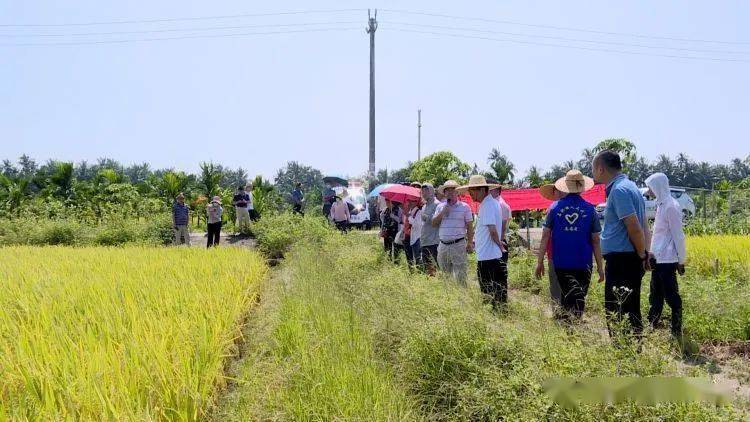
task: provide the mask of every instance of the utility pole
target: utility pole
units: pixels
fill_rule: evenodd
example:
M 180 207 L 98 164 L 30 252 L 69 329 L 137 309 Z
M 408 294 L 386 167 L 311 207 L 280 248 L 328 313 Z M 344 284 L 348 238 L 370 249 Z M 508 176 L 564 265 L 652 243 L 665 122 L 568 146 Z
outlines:
M 378 25 L 377 20 L 377 8 L 374 12 L 374 16 L 371 16 L 370 9 L 368 9 L 368 26 L 366 31 L 370 36 L 370 81 L 369 104 L 369 168 L 368 172 L 370 177 L 374 177 L 375 173 L 375 34 Z
M 421 160 L 421 129 L 422 125 L 421 120 L 421 109 L 418 109 L 418 157 L 418 161 Z

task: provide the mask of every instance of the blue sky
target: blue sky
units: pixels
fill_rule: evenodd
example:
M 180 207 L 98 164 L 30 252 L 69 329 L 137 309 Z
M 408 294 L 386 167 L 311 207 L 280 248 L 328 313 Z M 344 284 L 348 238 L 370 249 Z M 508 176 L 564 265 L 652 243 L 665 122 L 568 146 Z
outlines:
M 487 153 L 495 146 L 508 155 L 523 175 L 531 164 L 546 168 L 554 163 L 578 157 L 580 150 L 606 137 L 627 137 L 648 157 L 685 152 L 695 159 L 721 163 L 750 153 L 750 78 L 750 9 L 744 1 L 543 2 L 539 1 L 408 1 L 338 2 L 155 1 L 132 0 L 128 2 L 1 0 L 0 24 L 51 24 L 246 14 L 317 9 L 380 8 L 377 38 L 377 167 L 395 169 L 416 158 L 416 109 L 423 109 L 423 154 L 448 149 L 466 161 L 485 166 Z M 126 163 L 147 161 L 154 166 L 196 171 L 199 162 L 211 160 L 270 177 L 288 161 L 297 160 L 331 173 L 359 175 L 368 169 L 368 38 L 364 31 L 366 12 L 348 12 L 151 23 L 60 27 L 0 27 L 0 158 L 16 158 L 24 152 L 38 159 L 89 160 L 107 156 Z M 315 28 L 349 28 L 353 30 L 89 45 L 7 46 L 11 44 L 174 37 L 198 32 L 58 37 L 16 37 L 22 34 L 53 34 L 285 24 L 291 25 L 327 22 L 356 22 L 325 25 L 218 30 L 199 33 L 223 34 Z M 382 10 L 390 8 L 534 24 L 679 38 L 728 41 L 742 44 L 684 42 L 405 14 Z M 672 55 L 739 59 L 747 62 L 705 61 L 610 53 L 556 47 L 396 31 L 403 29 Z M 539 37 L 565 37 L 599 42 L 595 44 Z M 631 44 L 685 49 L 673 50 L 635 47 Z M 700 53 L 686 50 L 719 50 L 731 53 Z M 459 31 L 409 24 L 464 28 Z

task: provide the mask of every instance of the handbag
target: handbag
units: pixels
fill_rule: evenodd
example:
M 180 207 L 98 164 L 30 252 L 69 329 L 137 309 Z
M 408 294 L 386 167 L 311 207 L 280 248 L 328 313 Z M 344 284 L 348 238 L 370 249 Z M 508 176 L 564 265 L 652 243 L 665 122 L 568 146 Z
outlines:
M 403 229 L 400 229 L 397 233 L 394 239 L 394 244 L 399 245 L 403 245 L 404 243 L 404 234 Z

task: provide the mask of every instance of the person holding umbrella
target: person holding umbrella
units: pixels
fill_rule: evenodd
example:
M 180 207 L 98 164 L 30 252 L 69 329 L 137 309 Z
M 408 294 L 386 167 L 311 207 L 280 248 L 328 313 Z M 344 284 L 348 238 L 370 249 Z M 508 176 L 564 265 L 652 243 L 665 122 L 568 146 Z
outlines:
M 468 205 L 458 200 L 457 188 L 461 186 L 455 180 L 449 180 L 437 190 L 444 195 L 446 200 L 438 205 L 431 223 L 435 227 L 439 228 L 438 262 L 441 271 L 455 279 L 461 286 L 466 287 L 466 282 L 468 266 L 467 253 L 473 252 L 474 244 L 473 215 Z
M 383 239 L 384 250 L 391 260 L 395 262 L 399 251 L 398 246 L 394 242 L 400 226 L 401 216 L 400 210 L 398 204 L 394 204 L 391 200 L 384 198 L 386 206 L 381 212 L 380 218 L 381 222 L 381 236 Z

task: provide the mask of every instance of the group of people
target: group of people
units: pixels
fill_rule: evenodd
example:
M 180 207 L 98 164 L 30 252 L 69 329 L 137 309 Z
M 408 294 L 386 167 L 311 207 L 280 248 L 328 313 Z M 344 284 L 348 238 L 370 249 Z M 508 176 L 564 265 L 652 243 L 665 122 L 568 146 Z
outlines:
M 478 278 L 481 290 L 496 307 L 507 301 L 507 274 L 508 251 L 506 237 L 511 216 L 510 208 L 500 195 L 501 187 L 496 181 L 488 181 L 484 176 L 476 175 L 471 177 L 468 184 L 463 186 L 452 180 L 448 180 L 436 190 L 431 183 L 411 185 L 421 189 L 421 199 L 408 198 L 404 204 L 386 199 L 386 207 L 381 213 L 381 234 L 385 250 L 393 260 L 397 260 L 402 250 L 410 266 L 422 269 L 432 276 L 438 269 L 453 278 L 462 286 L 466 286 L 468 267 L 468 254 L 476 250 Z M 480 203 L 476 223 L 470 206 L 459 199 L 459 195 L 468 193 L 473 200 Z
M 259 217 L 254 205 L 252 189 L 252 184 L 239 185 L 232 199 L 232 204 L 235 209 L 237 230 L 241 233 L 248 229 L 251 221 L 256 221 Z M 185 195 L 181 192 L 176 198 L 172 208 L 172 219 L 174 234 L 174 245 L 191 245 L 189 228 L 190 214 L 191 210 L 185 202 Z M 224 210 L 221 197 L 217 195 L 212 197 L 211 201 L 206 206 L 207 232 L 207 248 L 219 245 L 220 235 L 223 223 L 223 216 Z
M 685 273 L 686 251 L 680 207 L 670 194 L 668 178 L 660 172 L 652 175 L 645 181 L 651 195 L 656 197 L 657 208 L 652 231 L 646 218 L 643 194 L 623 172 L 620 156 L 613 151 L 602 151 L 592 162 L 593 179 L 574 169 L 554 183 L 540 187 L 540 194 L 553 201 L 547 211 L 535 272 L 537 278 L 544 276 L 546 256 L 552 298 L 560 306 L 556 316 L 567 323 L 581 319 L 595 264 L 599 283 L 604 282 L 604 303 L 610 335 L 620 320 L 635 336 L 640 336 L 643 326 L 640 305 L 642 277 L 651 270 L 648 323 L 659 327 L 665 300 L 671 309 L 671 332 L 679 338 L 682 332 L 682 304 L 676 277 Z M 468 254 L 476 252 L 478 281 L 482 292 L 496 309 L 508 300 L 508 246 L 506 240 L 511 211 L 501 196 L 499 183 L 476 174 L 463 186 L 450 179 L 436 190 L 430 183 L 412 185 L 421 187 L 421 199 L 408 199 L 402 203 L 386 200 L 386 207 L 381 213 L 381 235 L 386 253 L 395 261 L 403 250 L 409 264 L 432 275 L 439 270 L 466 287 Z M 602 223 L 595 208 L 580 195 L 593 187 L 597 183 L 606 184 L 606 205 Z M 460 194 L 468 193 L 479 206 L 476 218 L 468 204 L 458 199 Z

